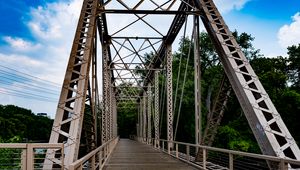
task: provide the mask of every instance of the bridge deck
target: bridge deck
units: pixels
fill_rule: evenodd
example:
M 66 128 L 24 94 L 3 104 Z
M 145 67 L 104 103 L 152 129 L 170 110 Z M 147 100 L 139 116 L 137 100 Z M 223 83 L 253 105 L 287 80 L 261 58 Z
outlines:
M 117 145 L 115 149 L 104 168 L 106 170 L 113 170 L 117 169 L 128 170 L 153 170 L 153 169 L 157 170 L 161 169 L 168 170 L 174 169 L 181 170 L 192 170 L 197 169 L 187 164 L 159 151 L 154 149 L 150 146 L 134 141 L 127 139 L 121 139 Z

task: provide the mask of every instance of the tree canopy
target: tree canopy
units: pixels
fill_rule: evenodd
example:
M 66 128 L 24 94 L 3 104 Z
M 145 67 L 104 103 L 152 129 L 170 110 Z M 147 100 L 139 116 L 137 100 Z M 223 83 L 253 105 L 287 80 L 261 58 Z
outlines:
M 0 128 L 2 129 L 0 132 L 0 138 L 1 142 L 31 142 L 29 141 L 36 142 L 48 142 L 52 126 L 53 121 L 49 118 L 44 116 L 39 116 L 35 115 L 32 111 L 27 109 L 12 105 L 0 105 Z

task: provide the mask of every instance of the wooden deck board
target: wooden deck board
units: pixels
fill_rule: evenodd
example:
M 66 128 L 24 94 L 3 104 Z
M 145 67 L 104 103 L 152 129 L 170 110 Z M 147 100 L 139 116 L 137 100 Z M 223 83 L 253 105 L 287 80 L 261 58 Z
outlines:
M 168 170 L 172 170 L 176 169 L 181 170 L 192 170 L 197 169 L 185 163 L 159 151 L 154 149 L 150 146 L 134 141 L 127 139 L 121 139 L 117 145 L 115 149 L 104 168 L 106 170 L 161 170 L 159 169 Z

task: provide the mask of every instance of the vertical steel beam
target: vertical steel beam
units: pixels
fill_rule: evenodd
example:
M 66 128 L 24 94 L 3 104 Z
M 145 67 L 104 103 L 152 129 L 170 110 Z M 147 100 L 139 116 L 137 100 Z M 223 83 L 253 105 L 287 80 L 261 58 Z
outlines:
M 114 137 L 117 137 L 118 135 L 118 122 L 117 107 L 116 98 L 114 98 L 114 105 L 115 109 L 114 113 L 115 117 L 114 115 L 115 118 L 114 123 L 115 121 L 114 125 L 114 129 L 115 133 Z
M 95 103 L 96 111 L 96 130 L 97 128 L 96 132 L 97 136 L 96 135 L 97 146 L 100 146 L 101 144 L 101 132 L 102 134 L 101 129 L 102 129 L 101 124 L 102 124 L 101 120 L 102 114 L 101 116 L 102 102 L 100 102 L 99 91 L 97 76 L 96 77 L 96 100 L 95 98 L 96 104 Z M 96 71 L 97 73 L 97 68 Z
M 107 130 L 107 125 L 108 103 L 108 92 L 109 86 L 108 69 L 108 44 L 102 44 L 102 61 L 103 85 L 103 99 L 102 97 L 103 103 L 102 120 L 102 144 L 108 141 Z
M 148 96 L 147 99 L 148 99 L 147 102 L 148 100 L 147 109 L 147 120 L 148 120 L 147 124 L 148 126 L 147 131 L 148 133 L 147 132 L 148 143 L 150 143 L 152 136 L 151 118 L 152 117 L 151 114 L 152 116 L 151 110 L 152 112 L 151 106 L 152 108 L 152 96 L 151 83 L 149 83 L 147 89 Z
M 167 89 L 167 140 L 172 141 L 173 141 L 173 98 L 172 91 L 173 93 L 172 86 L 172 59 L 173 61 L 172 54 L 172 48 L 170 44 L 167 44 L 166 53 L 166 69 Z M 172 148 L 172 144 L 170 142 L 168 145 L 168 149 Z
M 112 111 L 113 109 L 112 116 L 112 123 L 113 121 L 112 130 L 112 138 L 116 137 L 117 135 L 117 113 L 116 100 L 115 91 L 113 91 L 112 100 Z
M 110 113 L 109 111 L 110 119 L 110 128 L 109 126 L 110 132 L 109 131 L 110 135 L 110 139 L 114 138 L 113 137 L 113 125 L 114 127 L 113 117 L 114 113 L 113 115 L 114 110 L 113 103 L 114 94 L 113 89 L 110 84 Z M 111 85 L 111 80 L 110 83 Z
M 106 133 L 107 141 L 111 139 L 110 133 L 111 121 L 111 91 L 110 82 L 111 84 L 110 79 L 110 72 L 108 67 L 107 73 L 108 77 L 107 78 L 108 83 L 107 96 L 107 109 L 106 118 L 107 122 L 106 127 Z
M 97 125 L 98 109 L 97 94 L 98 91 L 97 90 L 98 86 L 97 88 L 97 35 L 96 30 L 95 28 L 95 33 L 94 44 L 92 60 L 92 101 L 93 119 L 94 123 L 93 128 L 94 126 L 94 132 L 95 136 L 94 137 L 95 142 L 95 146 L 96 148 L 98 144 L 97 143 L 98 135 L 97 137 L 98 132 Z
M 195 142 L 196 144 L 200 144 L 202 135 L 201 112 L 201 65 L 199 49 L 199 16 L 195 15 L 194 16 L 194 81 L 195 109 Z
M 139 135 L 140 139 L 143 137 L 143 108 L 142 104 L 143 102 L 141 98 L 140 100 L 139 106 L 140 110 L 139 108 L 140 112 L 139 111 L 140 115 L 140 137 Z
M 155 147 L 158 147 L 159 145 L 159 135 L 160 137 L 159 132 L 159 72 L 157 71 L 155 71 L 155 83 L 154 81 L 155 85 L 154 98 L 154 121 L 155 137 Z
M 143 97 L 144 95 L 143 100 L 143 142 L 145 140 L 146 136 L 146 128 L 147 122 L 146 107 L 146 92 L 144 92 Z
M 137 137 L 140 137 L 140 124 L 141 126 L 140 121 L 140 105 L 138 105 L 136 106 L 137 110 L 137 126 L 136 124 L 137 132 Z

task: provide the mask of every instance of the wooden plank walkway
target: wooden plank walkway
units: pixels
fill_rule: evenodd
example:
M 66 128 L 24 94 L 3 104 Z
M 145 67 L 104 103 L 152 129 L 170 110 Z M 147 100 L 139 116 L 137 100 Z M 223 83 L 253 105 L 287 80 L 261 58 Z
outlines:
M 152 148 L 153 147 L 132 140 L 126 139 L 120 139 L 120 140 L 108 161 L 104 168 L 106 170 L 162 170 L 160 169 L 167 170 L 193 170 L 197 168 L 195 168 L 185 163 L 170 156 Z

